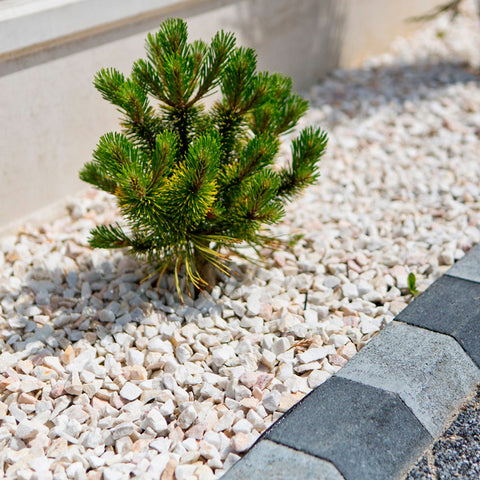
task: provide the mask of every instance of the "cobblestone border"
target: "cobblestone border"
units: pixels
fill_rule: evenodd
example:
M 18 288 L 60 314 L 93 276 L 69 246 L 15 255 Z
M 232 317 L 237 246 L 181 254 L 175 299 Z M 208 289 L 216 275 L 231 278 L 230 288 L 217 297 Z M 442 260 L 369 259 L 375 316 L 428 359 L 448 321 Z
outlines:
M 289 410 L 263 434 L 246 455 L 223 476 L 221 480 L 269 479 L 282 480 L 390 480 L 403 478 L 415 462 L 453 419 L 466 399 L 474 393 L 480 380 L 480 249 L 479 244 L 419 296 L 340 370 Z

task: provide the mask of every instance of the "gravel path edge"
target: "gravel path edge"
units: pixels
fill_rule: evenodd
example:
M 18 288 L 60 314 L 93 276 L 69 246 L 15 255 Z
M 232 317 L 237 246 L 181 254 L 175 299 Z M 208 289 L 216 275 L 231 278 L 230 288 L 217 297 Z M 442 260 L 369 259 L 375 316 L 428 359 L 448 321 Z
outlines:
M 393 322 L 383 330 L 330 379 L 316 388 L 288 411 L 263 434 L 243 458 L 222 476 L 222 480 L 238 480 L 248 478 L 265 478 L 307 480 L 382 480 L 403 478 L 412 466 L 455 417 L 464 403 L 474 394 L 480 381 L 480 345 L 476 333 L 480 316 L 480 245 L 477 245 L 398 315 Z

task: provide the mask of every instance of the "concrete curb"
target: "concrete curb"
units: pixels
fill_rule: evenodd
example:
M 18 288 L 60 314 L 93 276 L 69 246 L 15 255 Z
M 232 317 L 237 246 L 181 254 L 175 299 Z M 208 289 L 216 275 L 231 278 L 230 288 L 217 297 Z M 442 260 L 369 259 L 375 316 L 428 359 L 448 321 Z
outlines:
M 314 390 L 288 411 L 262 435 L 244 457 L 223 476 L 221 480 L 243 480 L 249 478 L 268 478 L 279 480 L 390 480 L 403 478 L 422 454 L 434 441 L 451 421 L 467 398 L 475 392 L 480 380 L 480 245 L 478 245 L 419 296 L 357 354 L 335 375 Z

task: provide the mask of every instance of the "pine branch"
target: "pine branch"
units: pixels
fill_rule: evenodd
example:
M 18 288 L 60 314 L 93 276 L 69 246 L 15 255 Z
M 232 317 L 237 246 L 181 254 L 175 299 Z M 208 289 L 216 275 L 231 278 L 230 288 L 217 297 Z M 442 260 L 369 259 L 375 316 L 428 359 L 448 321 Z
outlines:
M 301 190 L 315 182 L 319 176 L 318 167 L 318 162 L 325 151 L 327 140 L 327 134 L 318 128 L 310 127 L 303 130 L 297 138 L 292 141 L 292 161 L 290 166 L 281 170 L 279 174 L 280 180 L 280 184 L 278 193 L 279 197 L 290 198 L 298 194 Z
M 167 55 L 183 55 L 187 47 L 188 29 L 186 22 L 184 20 L 177 18 L 170 18 L 163 22 L 158 33 L 156 35 L 156 45 L 160 46 L 160 50 L 164 56 Z
M 139 154 L 133 145 L 125 135 L 116 133 L 107 133 L 101 137 L 98 145 L 93 154 L 94 164 L 98 169 L 100 173 L 116 181 L 122 178 L 124 169 L 128 165 L 133 162 L 137 162 L 139 158 Z
M 256 85 L 256 54 L 253 49 L 240 47 L 235 49 L 231 55 L 228 63 L 225 68 L 222 81 L 221 88 L 224 104 L 228 111 L 238 114 L 243 112 L 246 103 L 253 92 Z
M 187 109 L 173 107 L 166 109 L 166 113 L 165 118 L 171 129 L 177 135 L 178 143 L 178 162 L 185 158 L 189 147 L 190 134 L 192 130 L 192 121 L 195 116 Z
M 161 124 L 155 116 L 153 108 L 151 107 L 145 90 L 133 80 L 127 80 L 120 89 L 120 94 L 123 100 L 123 105 L 120 110 L 126 114 L 126 119 L 121 123 L 130 139 L 139 145 L 152 150 L 155 148 L 155 139 L 157 134 L 161 132 Z
M 186 22 L 180 19 L 168 19 L 160 26 L 160 30 L 154 34 L 148 33 L 145 46 L 148 58 L 155 67 L 161 78 L 163 77 L 163 60 L 165 56 L 178 54 L 180 55 L 184 53 L 188 35 Z
M 156 138 L 155 150 L 152 155 L 150 161 L 150 167 L 152 172 L 152 176 L 150 184 L 151 187 L 158 186 L 159 182 L 167 176 L 173 167 L 177 156 L 178 148 L 178 136 L 172 132 L 165 132 L 159 135 Z
M 228 217 L 223 219 L 221 225 L 227 234 L 241 238 L 242 240 L 254 242 L 258 231 L 262 225 L 276 223 L 284 216 L 284 210 L 281 201 L 276 198 L 279 186 L 279 180 L 277 175 L 270 170 L 263 170 L 258 172 L 246 182 L 242 191 L 231 205 L 227 213 Z
M 152 107 L 150 106 L 146 91 L 137 81 L 129 79 L 127 81 L 124 76 L 115 69 L 102 69 L 95 77 L 94 84 L 97 89 L 102 95 L 102 97 L 118 107 L 119 111 L 126 116 L 122 123 L 126 133 L 138 143 L 149 148 L 154 148 L 156 134 L 160 132 L 161 128 L 161 124 L 155 116 Z
M 95 75 L 94 84 L 95 88 L 101 93 L 102 97 L 111 103 L 120 107 L 122 107 L 122 98 L 119 92 L 125 81 L 124 75 L 114 68 L 110 68 L 108 69 L 102 69 Z
M 250 126 L 253 132 L 257 135 L 268 132 L 272 135 L 281 135 L 287 133 L 293 129 L 299 120 L 305 113 L 308 107 L 308 102 L 303 99 L 299 96 L 291 93 L 292 87 L 291 79 L 278 74 L 271 74 L 265 73 L 260 76 L 260 81 L 263 86 L 265 99 L 260 105 L 255 107 L 250 120 Z
M 200 77 L 201 81 L 196 95 L 190 102 L 189 107 L 211 92 L 220 82 L 225 65 L 235 45 L 235 38 L 233 34 L 220 31 L 213 38 L 208 51 L 202 64 Z
M 95 227 L 90 233 L 89 243 L 92 247 L 99 248 L 123 248 L 132 246 L 132 241 L 119 225 L 103 225 Z
M 234 151 L 237 140 L 242 134 L 245 124 L 241 115 L 231 111 L 228 107 L 222 104 L 215 105 L 213 114 L 214 118 L 214 122 L 217 126 L 221 144 L 221 165 L 228 164 Z
M 279 143 L 278 139 L 267 134 L 263 134 L 255 137 L 248 141 L 240 153 L 238 160 L 227 165 L 221 175 L 220 179 L 222 192 L 225 192 L 226 199 L 230 201 L 234 198 L 243 182 L 258 171 L 273 165 L 274 158 L 279 149 Z
M 157 69 L 151 62 L 140 59 L 133 64 L 132 71 L 132 79 L 143 86 L 147 92 L 155 98 L 167 105 L 173 107 L 174 103 L 168 97 L 166 93 L 164 83 Z
M 176 108 L 185 109 L 189 97 L 192 92 L 190 91 L 189 87 L 191 84 L 190 72 L 188 68 L 189 64 L 187 58 L 177 55 L 171 55 L 164 58 L 163 74 L 164 78 L 164 86 L 167 96 Z
M 135 224 L 142 223 L 153 224 L 161 222 L 164 216 L 160 204 L 160 189 L 152 181 L 152 173 L 144 169 L 142 164 L 132 162 L 126 166 L 118 180 L 118 186 L 115 193 L 117 197 L 118 204 L 123 214 L 127 217 Z
M 253 176 L 248 186 L 245 187 L 245 194 L 243 204 L 241 205 L 242 215 L 245 219 L 250 221 L 268 224 L 277 223 L 284 214 L 282 204 L 275 197 L 279 188 L 279 184 L 278 177 L 270 170 L 262 170 Z
M 451 20 L 453 20 L 458 16 L 460 12 L 460 8 L 463 0 L 453 0 L 446 3 L 447 4 L 442 4 L 436 7 L 430 12 L 421 16 L 411 17 L 406 20 L 413 22 L 430 21 L 436 18 L 441 14 L 446 13 L 451 13 Z
M 276 111 L 277 115 L 275 123 L 275 134 L 280 135 L 288 133 L 292 131 L 301 117 L 305 114 L 308 108 L 308 102 L 296 94 L 292 95 L 282 103 Z
M 217 185 L 215 178 L 220 154 L 220 147 L 218 137 L 213 135 L 206 135 L 198 138 L 195 142 L 191 143 L 185 161 L 177 166 L 162 192 L 162 208 L 174 219 L 175 228 L 185 232 L 194 229 L 207 215 L 216 199 Z
M 99 189 L 107 192 L 111 194 L 114 194 L 117 186 L 116 182 L 107 176 L 107 174 L 99 168 L 97 164 L 93 162 L 87 162 L 84 166 L 79 173 L 79 178 L 84 181 L 90 184 Z

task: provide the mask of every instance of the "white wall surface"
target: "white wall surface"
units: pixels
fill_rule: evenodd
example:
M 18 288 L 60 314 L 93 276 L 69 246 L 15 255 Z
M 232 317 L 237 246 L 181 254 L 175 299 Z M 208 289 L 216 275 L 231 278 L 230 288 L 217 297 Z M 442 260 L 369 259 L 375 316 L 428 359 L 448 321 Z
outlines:
M 406 17 L 423 13 L 438 4 L 438 0 L 405 0 L 398 2 L 379 0 L 192 0 L 188 1 L 162 0 L 71 0 L 65 2 L 65 6 L 76 7 L 75 15 L 65 17 L 67 10 L 52 9 L 28 14 L 28 5 L 32 0 L 5 0 L 0 9 L 0 231 L 12 230 L 28 217 L 41 221 L 47 211 L 52 215 L 58 211 L 48 207 L 85 187 L 78 179 L 78 170 L 89 159 L 100 135 L 118 128 L 117 113 L 113 106 L 102 100 L 92 85 L 93 75 L 102 67 L 113 66 L 128 74 L 133 61 L 144 56 L 143 45 L 147 32 L 154 31 L 167 16 L 181 16 L 188 21 L 191 38 L 210 38 L 220 28 L 235 31 L 240 42 L 257 49 L 261 69 L 280 71 L 293 77 L 297 89 L 306 88 L 337 66 L 357 66 L 366 56 L 384 51 L 395 37 L 413 28 L 412 24 L 404 22 Z M 2 25 L 12 29 L 16 20 L 18 29 L 16 39 L 2 34 Z M 126 8 L 120 12 L 109 12 L 111 6 L 101 13 L 98 5 L 108 6 L 113 2 Z M 29 22 L 34 22 L 37 30 L 28 33 L 29 43 L 18 34 L 28 31 Z M 91 17 L 92 2 L 96 4 L 97 16 Z M 57 0 L 37 0 L 41 3 L 60 4 Z M 70 35 L 63 24 L 56 25 L 57 20 L 69 25 Z M 86 13 L 79 9 L 82 5 L 87 8 Z M 16 7 L 16 13 L 5 6 Z M 130 8 L 137 4 L 136 13 Z

